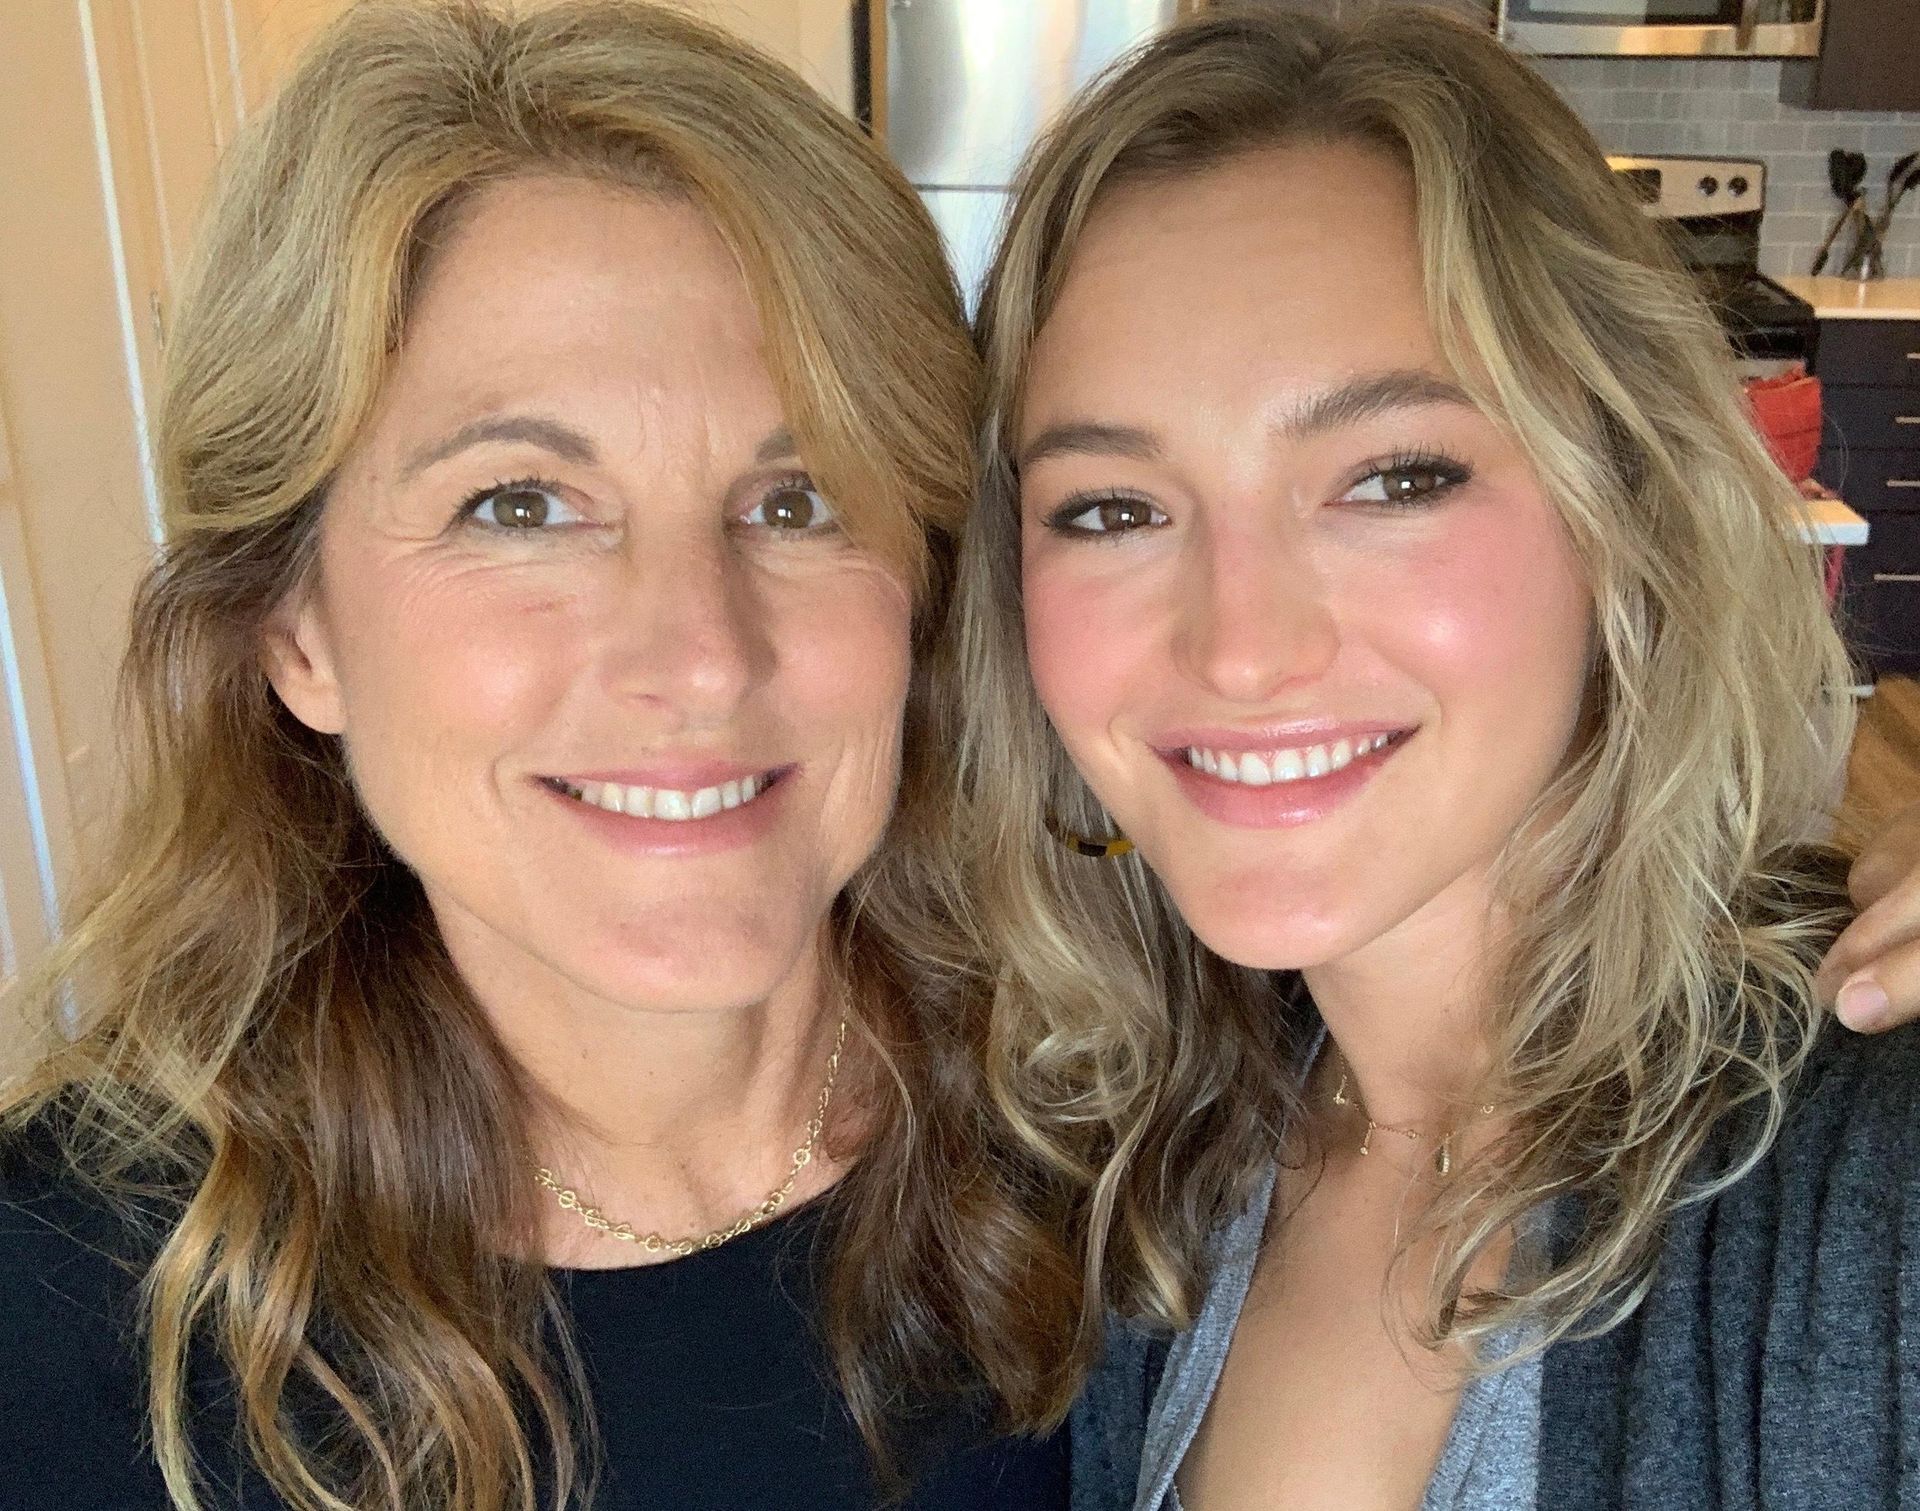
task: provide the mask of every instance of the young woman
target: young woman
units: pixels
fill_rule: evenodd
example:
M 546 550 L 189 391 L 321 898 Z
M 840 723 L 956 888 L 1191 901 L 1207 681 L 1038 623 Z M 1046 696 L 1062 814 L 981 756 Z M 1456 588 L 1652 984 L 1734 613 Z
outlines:
M 1117 1157 L 1097 1182 L 1095 1254 L 1122 1309 L 1185 1325 L 1157 1381 L 1103 1380 L 1092 1420 L 1115 1443 L 1146 1413 L 1139 1509 L 1895 1505 L 1920 1496 L 1920 1036 L 1905 1030 L 1876 1046 L 1821 1024 L 1814 969 L 1847 913 L 1834 856 L 1813 847 L 1852 730 L 1848 667 L 1786 485 L 1754 436 L 1712 319 L 1570 111 L 1486 34 L 1438 15 L 1387 9 L 1347 27 L 1276 14 L 1205 18 L 1149 48 L 1068 114 L 1029 164 L 982 308 L 990 392 L 987 497 L 962 566 L 983 907 L 1008 952 L 1004 994 L 1033 1103 L 1068 1094 L 1120 1129 Z

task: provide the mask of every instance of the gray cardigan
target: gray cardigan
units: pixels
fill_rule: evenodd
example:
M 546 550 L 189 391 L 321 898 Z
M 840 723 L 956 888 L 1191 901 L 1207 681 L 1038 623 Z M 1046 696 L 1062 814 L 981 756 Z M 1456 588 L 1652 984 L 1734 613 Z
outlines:
M 1693 1511 L 1697 1508 L 1814 1511 L 1920 1508 L 1920 1027 L 1870 1040 L 1830 1027 L 1794 1092 L 1792 1110 L 1778 1142 L 1754 1169 L 1715 1199 L 1683 1208 L 1671 1218 L 1648 1296 L 1627 1321 L 1594 1339 L 1560 1343 L 1545 1355 L 1542 1383 L 1538 1505 L 1556 1511 Z M 1103 1365 L 1074 1415 L 1074 1511 L 1130 1511 L 1154 1386 L 1166 1344 L 1120 1324 Z

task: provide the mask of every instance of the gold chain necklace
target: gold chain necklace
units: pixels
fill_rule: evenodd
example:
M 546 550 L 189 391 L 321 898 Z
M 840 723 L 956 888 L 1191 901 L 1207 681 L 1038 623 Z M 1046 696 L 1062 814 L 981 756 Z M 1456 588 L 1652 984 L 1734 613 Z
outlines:
M 585 1226 L 608 1238 L 637 1245 L 643 1252 L 683 1257 L 716 1248 L 751 1231 L 769 1221 L 787 1202 L 802 1171 L 813 1161 L 822 1135 L 848 1031 L 848 1020 L 841 1019 L 815 1110 L 806 1127 L 806 1140 L 794 1153 L 784 1182 L 728 1226 L 700 1235 L 668 1239 L 657 1232 L 636 1233 L 630 1223 L 614 1220 L 582 1199 L 575 1190 L 562 1186 L 549 1167 L 536 1167 L 535 1183 L 554 1194 L 561 1210 L 578 1212 Z
M 1370 1142 L 1376 1132 L 1389 1133 L 1416 1143 L 1425 1142 L 1430 1136 L 1415 1128 L 1381 1123 L 1372 1118 L 1357 1093 L 1350 1097 L 1347 1093 L 1350 1074 L 1344 1055 L 1340 1056 L 1340 1079 L 1331 1099 L 1334 1106 L 1355 1109 L 1367 1124 L 1358 1151 L 1362 1157 L 1370 1155 Z M 1433 1159 L 1434 1173 L 1442 1179 L 1450 1176 L 1453 1165 L 1450 1146 L 1462 1129 L 1457 1126 L 1448 1130 L 1439 1138 Z M 1496 1110 L 1494 1104 L 1486 1103 L 1478 1108 L 1475 1117 L 1491 1115 Z

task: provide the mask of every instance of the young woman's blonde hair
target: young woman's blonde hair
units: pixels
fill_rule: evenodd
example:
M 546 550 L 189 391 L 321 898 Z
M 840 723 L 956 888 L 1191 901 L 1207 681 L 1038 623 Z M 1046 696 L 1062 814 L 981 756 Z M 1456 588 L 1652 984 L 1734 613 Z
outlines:
M 1543 1341 L 1620 1317 L 1642 1295 L 1666 1213 L 1745 1171 L 1779 1128 L 1787 1087 L 1817 1028 L 1810 969 L 1843 901 L 1830 860 L 1801 849 L 1836 790 L 1851 722 L 1848 664 L 1796 525 L 1799 501 L 1751 428 L 1721 334 L 1686 276 L 1565 104 L 1483 31 L 1436 12 L 1384 7 L 1346 26 L 1272 11 L 1208 15 L 1150 44 L 1069 111 L 1028 161 L 978 320 L 989 380 L 982 506 L 963 552 L 957 618 L 971 695 L 963 756 L 982 874 L 978 903 L 1004 954 L 999 1019 L 1007 1105 L 1029 1110 L 1032 1147 L 1093 1182 L 1093 1266 L 1121 1308 L 1176 1322 L 1191 1316 L 1208 1236 L 1243 1200 L 1279 1147 L 1301 1027 L 1283 983 L 1232 966 L 1201 947 L 1138 859 L 1102 863 L 1070 855 L 1048 836 L 1049 818 L 1100 833 L 1102 812 L 1047 727 L 1022 664 L 1016 440 L 1028 355 L 1066 280 L 1089 215 L 1115 187 L 1170 186 L 1243 154 L 1318 143 L 1363 143 L 1410 173 L 1430 316 L 1454 373 L 1524 448 L 1591 580 L 1596 636 L 1587 728 L 1502 861 L 1501 886 L 1516 926 L 1493 997 L 1496 1075 L 1481 1093 L 1511 1114 L 1514 1135 L 1450 1180 L 1422 1231 L 1442 1240 L 1418 1336 L 1480 1339 L 1525 1318 Z M 1498 1295 L 1466 1293 L 1475 1258 L 1519 1218 L 1572 1190 L 1583 1218 L 1556 1266 Z M 1090 1170 L 1081 1147 L 1055 1145 L 1063 1107 L 1113 1125 L 1112 1158 Z
M 150 1223 L 157 1248 L 143 1288 L 153 1449 L 176 1507 L 201 1506 L 187 1400 L 200 1346 L 223 1355 L 250 1453 L 289 1505 L 364 1511 L 492 1511 L 582 1500 L 594 1455 L 578 1369 L 537 1254 L 527 1087 L 449 962 L 415 878 L 385 847 L 356 800 L 338 741 L 313 734 L 277 703 L 260 668 L 262 621 L 310 572 L 329 481 L 368 417 L 438 233 L 480 187 L 513 175 L 563 174 L 697 203 L 733 248 L 762 319 L 768 361 L 802 454 L 859 539 L 916 585 L 918 649 L 936 639 L 958 531 L 972 504 L 978 365 L 936 231 L 911 190 L 870 142 L 787 71 L 715 30 L 649 4 L 570 0 L 518 12 L 478 0 L 374 0 L 351 7 L 314 46 L 224 167 L 199 261 L 172 333 L 157 442 L 168 538 L 135 608 L 125 686 L 133 742 L 130 798 L 97 891 L 26 998 L 50 1026 L 46 1056 L 0 1098 L 13 1123 L 53 1118 L 72 1166 Z M 1063 1238 L 1058 1179 L 997 1137 L 971 966 L 940 906 L 951 783 L 924 664 L 909 699 L 898 810 L 880 851 L 838 904 L 834 937 L 859 1036 L 878 1061 L 858 1164 L 835 1192 L 825 1328 L 854 1413 L 877 1443 L 898 1408 L 948 1389 L 998 1402 L 1002 1427 L 1057 1422 L 1075 1383 L 1061 1346 L 1080 1312 L 1079 1271 Z M 53 1029 L 66 1002 L 80 1010 L 77 1038 Z

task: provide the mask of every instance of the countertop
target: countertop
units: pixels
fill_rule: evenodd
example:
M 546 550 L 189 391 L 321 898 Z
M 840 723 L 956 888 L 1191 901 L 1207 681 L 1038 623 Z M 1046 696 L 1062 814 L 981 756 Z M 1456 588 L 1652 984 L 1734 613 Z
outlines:
M 1920 321 L 1920 278 L 1888 278 L 1861 283 L 1855 279 L 1827 276 L 1817 278 L 1787 275 L 1776 279 L 1784 288 L 1812 304 L 1819 319 L 1875 319 Z
M 1829 546 L 1854 546 L 1867 544 L 1869 536 L 1869 522 L 1838 499 L 1812 499 L 1807 501 L 1807 519 L 1803 527 L 1803 536 L 1810 541 Z

